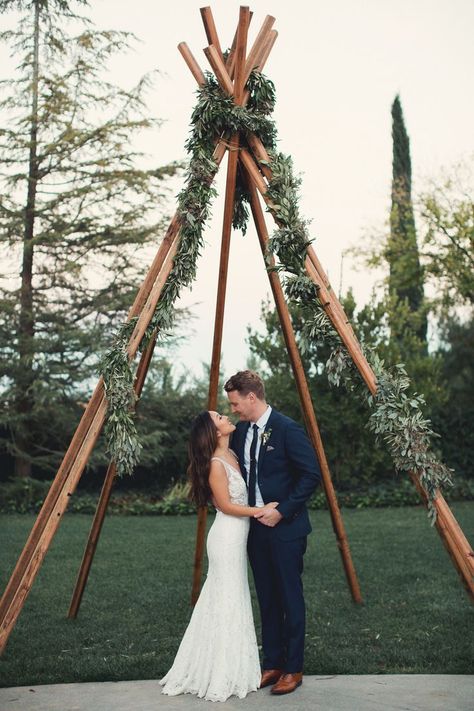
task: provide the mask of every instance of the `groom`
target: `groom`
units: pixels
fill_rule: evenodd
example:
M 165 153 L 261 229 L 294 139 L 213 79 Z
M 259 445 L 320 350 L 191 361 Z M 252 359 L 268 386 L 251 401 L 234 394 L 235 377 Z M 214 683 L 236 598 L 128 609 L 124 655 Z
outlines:
M 263 382 L 255 371 L 245 370 L 233 375 L 224 385 L 232 412 L 239 415 L 240 420 L 232 437 L 232 448 L 237 455 L 248 486 L 248 502 L 250 506 L 263 506 L 268 502 L 278 501 L 276 508 L 251 521 L 248 543 L 248 551 L 260 607 L 262 629 L 263 663 L 261 687 L 272 685 L 272 694 L 284 694 L 294 691 L 302 682 L 305 629 L 305 607 L 302 582 L 303 558 L 306 548 L 307 536 L 311 528 L 305 503 L 312 494 L 321 478 L 319 466 L 313 449 L 303 430 L 294 421 L 271 408 L 266 402 Z

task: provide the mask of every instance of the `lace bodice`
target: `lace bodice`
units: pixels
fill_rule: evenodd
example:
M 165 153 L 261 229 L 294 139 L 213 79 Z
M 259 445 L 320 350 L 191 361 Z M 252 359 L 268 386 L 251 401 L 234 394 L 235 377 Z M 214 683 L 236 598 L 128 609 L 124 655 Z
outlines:
M 248 496 L 247 489 L 244 478 L 238 469 L 219 457 L 213 457 L 212 459 L 219 461 L 224 465 L 228 480 L 229 494 L 231 502 L 234 504 L 248 506 Z

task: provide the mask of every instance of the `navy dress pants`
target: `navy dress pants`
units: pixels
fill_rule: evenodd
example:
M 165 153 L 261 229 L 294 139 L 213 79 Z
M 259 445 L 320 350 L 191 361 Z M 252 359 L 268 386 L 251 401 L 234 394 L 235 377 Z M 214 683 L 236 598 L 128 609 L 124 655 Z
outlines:
M 282 540 L 277 536 L 276 527 L 268 527 L 255 520 L 251 520 L 248 542 L 248 552 L 260 608 L 262 631 L 263 669 L 281 669 L 288 673 L 303 672 L 305 629 L 305 607 L 302 582 L 303 560 L 307 542 L 306 536 L 290 540 Z

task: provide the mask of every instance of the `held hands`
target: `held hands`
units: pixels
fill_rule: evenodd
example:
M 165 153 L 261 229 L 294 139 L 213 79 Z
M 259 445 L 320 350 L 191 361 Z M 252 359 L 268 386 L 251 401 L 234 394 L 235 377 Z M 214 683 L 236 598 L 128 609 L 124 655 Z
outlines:
M 276 508 L 279 502 L 270 502 L 260 509 L 258 513 L 254 514 L 254 518 L 258 519 L 261 524 L 271 527 L 275 527 L 283 517 Z

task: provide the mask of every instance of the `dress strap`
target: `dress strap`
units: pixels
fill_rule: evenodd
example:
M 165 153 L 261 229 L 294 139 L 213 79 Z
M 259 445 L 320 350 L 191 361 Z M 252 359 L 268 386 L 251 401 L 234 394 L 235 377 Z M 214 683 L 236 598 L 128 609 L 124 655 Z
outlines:
M 229 452 L 232 454 L 236 461 L 237 463 L 238 461 L 238 457 L 236 453 L 231 449 L 229 447 Z M 211 457 L 211 460 L 216 460 L 227 463 L 223 458 L 214 456 L 215 457 Z
M 213 457 L 212 456 L 211 461 L 214 460 L 218 461 L 222 463 L 226 472 L 227 473 L 230 466 L 223 458 L 219 457 Z
M 235 466 L 232 465 L 222 458 L 220 457 L 212 457 L 210 461 L 215 460 L 220 461 L 223 465 L 225 469 L 226 473 L 228 473 L 233 470 L 239 474 L 240 474 L 240 470 Z

